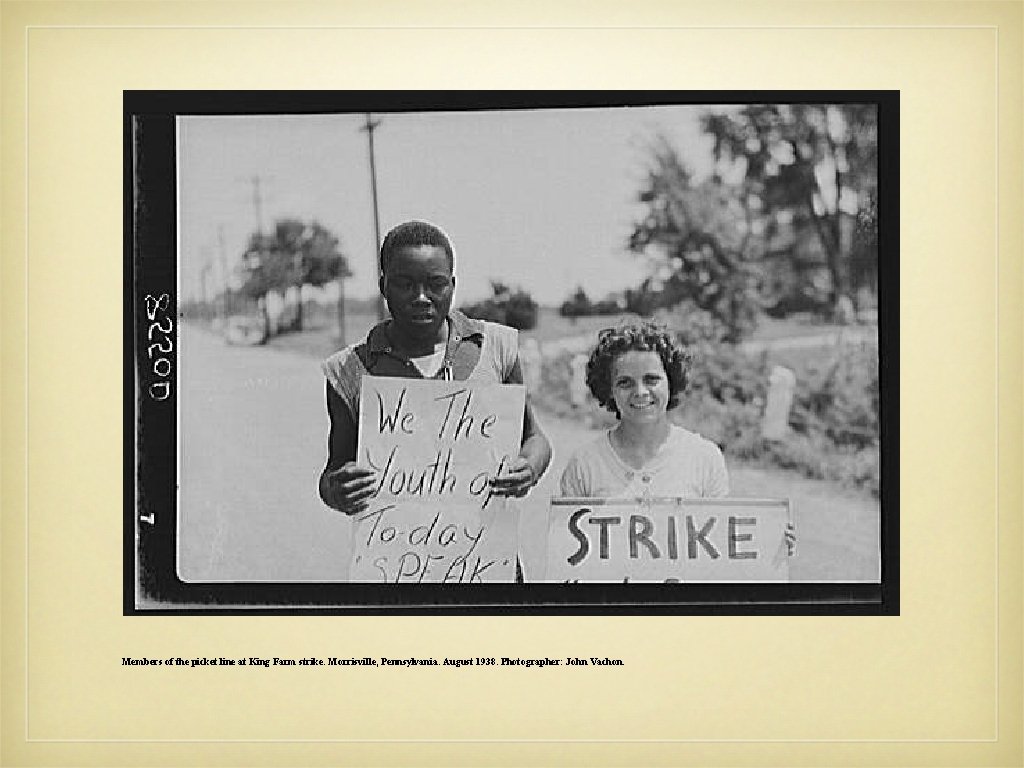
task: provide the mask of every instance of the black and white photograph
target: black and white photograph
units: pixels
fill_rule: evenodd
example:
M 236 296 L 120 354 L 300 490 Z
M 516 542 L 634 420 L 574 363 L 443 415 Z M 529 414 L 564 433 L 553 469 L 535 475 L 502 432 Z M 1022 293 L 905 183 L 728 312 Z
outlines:
M 592 2 L 83 2 L 2 2 L 0 273 L 2 358 L 2 687 L 0 765 L 500 766 L 1022 765 L 1022 380 L 1024 9 L 1018 1 Z
M 894 92 L 130 92 L 125 93 L 126 424 L 125 465 L 125 612 L 251 612 L 898 613 L 898 95 Z

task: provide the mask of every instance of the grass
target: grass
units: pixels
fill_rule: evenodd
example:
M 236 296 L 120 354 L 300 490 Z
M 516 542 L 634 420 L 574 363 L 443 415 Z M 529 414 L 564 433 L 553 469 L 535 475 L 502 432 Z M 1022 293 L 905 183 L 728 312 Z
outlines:
M 626 312 L 616 315 L 569 318 L 561 316 L 555 307 L 540 307 L 537 327 L 521 333 L 526 338 L 533 338 L 541 343 L 583 335 L 596 335 L 597 331 L 615 325 L 622 320 L 636 317 Z M 817 323 L 798 317 L 782 319 L 763 317 L 758 327 L 751 336 L 752 341 L 770 341 L 787 338 L 796 338 L 839 333 L 848 327 L 833 324 Z M 361 310 L 354 310 L 346 313 L 346 337 L 355 340 L 363 338 L 366 332 L 376 321 L 376 314 Z M 309 304 L 306 310 L 308 329 L 302 333 L 329 332 L 336 322 L 336 314 Z
M 273 337 L 268 343 L 270 347 L 317 357 L 326 357 L 343 346 L 338 335 L 336 314 L 308 309 L 306 314 L 305 331 L 286 333 Z M 523 339 L 531 338 L 542 344 L 569 337 L 588 336 L 596 337 L 598 330 L 615 325 L 620 318 L 630 317 L 628 315 L 580 318 L 574 321 L 563 317 L 554 308 L 541 308 L 537 327 L 521 333 Z M 376 314 L 358 311 L 346 313 L 345 340 L 350 344 L 362 340 L 377 321 Z
M 311 305 L 306 309 L 306 328 L 301 332 L 287 333 L 273 337 L 267 344 L 272 348 L 323 359 L 344 346 L 338 334 L 336 314 Z M 542 344 L 566 338 L 585 336 L 595 339 L 599 330 L 616 325 L 621 320 L 632 316 L 627 314 L 570 319 L 561 316 L 555 308 L 541 307 L 537 327 L 521 333 L 524 339 L 531 338 Z M 811 323 L 797 319 L 778 320 L 766 317 L 752 336 L 752 341 L 775 341 L 781 339 L 834 334 L 842 330 L 842 326 Z M 768 352 L 769 362 L 799 369 L 809 362 L 823 361 L 823 347 L 801 347 L 790 349 L 772 349 Z M 376 314 L 363 311 L 354 311 L 346 314 L 345 343 L 355 343 L 363 339 L 377 321 Z

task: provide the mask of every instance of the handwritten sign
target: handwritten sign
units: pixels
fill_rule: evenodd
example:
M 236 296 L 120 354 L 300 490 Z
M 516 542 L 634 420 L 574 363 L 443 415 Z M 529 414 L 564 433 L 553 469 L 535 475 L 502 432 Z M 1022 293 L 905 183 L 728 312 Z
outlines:
M 788 561 L 784 535 L 790 516 L 789 500 L 717 499 L 576 499 L 552 499 L 549 521 L 546 580 L 558 582 L 759 582 L 788 581 Z
M 519 386 L 365 376 L 362 380 L 358 442 L 360 463 L 377 470 L 377 485 L 368 510 L 354 518 L 353 545 L 349 579 L 353 581 L 473 583 L 514 580 L 518 523 L 518 508 L 503 497 L 493 495 L 488 481 L 518 455 L 521 440 L 525 390 Z

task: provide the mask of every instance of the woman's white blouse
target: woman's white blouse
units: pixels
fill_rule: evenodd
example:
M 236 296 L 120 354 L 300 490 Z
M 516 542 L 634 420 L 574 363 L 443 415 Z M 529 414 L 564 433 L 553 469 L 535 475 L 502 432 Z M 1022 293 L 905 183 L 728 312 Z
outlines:
M 691 431 L 672 425 L 669 436 L 656 455 L 641 469 L 634 469 L 621 460 L 612 447 L 609 431 L 577 450 L 570 459 L 561 479 L 561 494 L 566 497 L 595 497 L 599 498 L 657 496 L 696 498 L 723 497 L 729 494 L 729 482 L 723 454 L 714 443 Z

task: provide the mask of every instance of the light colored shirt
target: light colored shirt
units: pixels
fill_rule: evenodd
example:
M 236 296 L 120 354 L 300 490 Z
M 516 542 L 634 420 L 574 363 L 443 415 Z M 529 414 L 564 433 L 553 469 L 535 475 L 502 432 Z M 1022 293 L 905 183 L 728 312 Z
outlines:
M 410 359 L 416 366 L 425 378 L 430 378 L 436 375 L 440 369 L 444 360 L 445 346 L 444 342 L 436 345 L 433 353 L 428 355 L 416 357 L 410 357 Z
M 595 498 L 659 496 L 693 498 L 723 497 L 729 494 L 729 482 L 723 454 L 715 444 L 694 432 L 672 425 L 669 436 L 656 454 L 640 469 L 635 469 L 624 462 L 614 450 L 610 441 L 610 431 L 602 433 L 598 438 L 578 449 L 571 457 L 561 479 L 561 492 L 564 497 L 590 497 Z

